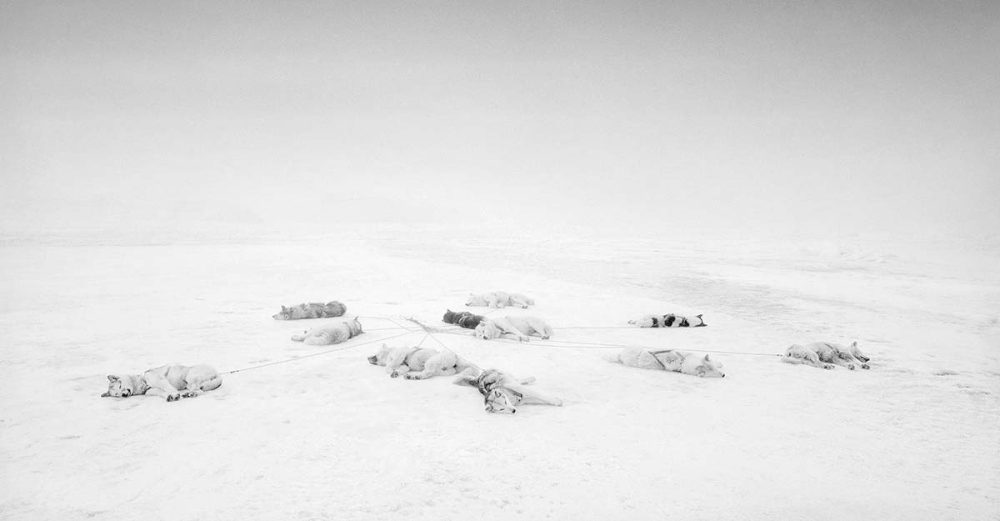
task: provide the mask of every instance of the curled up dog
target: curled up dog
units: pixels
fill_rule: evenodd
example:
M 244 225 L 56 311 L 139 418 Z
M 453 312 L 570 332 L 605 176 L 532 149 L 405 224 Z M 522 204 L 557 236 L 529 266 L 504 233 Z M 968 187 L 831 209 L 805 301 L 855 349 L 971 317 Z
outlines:
M 315 327 L 301 334 L 293 335 L 290 340 L 301 342 L 311 345 L 327 345 L 340 343 L 363 333 L 362 325 L 356 316 L 354 319 L 338 321 L 338 322 Z
M 450 376 L 475 366 L 469 362 L 450 351 L 439 351 L 431 349 L 416 347 L 390 347 L 383 343 L 380 350 L 374 355 L 367 357 L 368 362 L 373 365 L 384 366 L 391 377 L 395 378 L 401 375 L 407 379 L 424 379 L 436 376 Z
M 503 308 L 507 306 L 514 306 L 524 308 L 535 304 L 534 299 L 518 293 L 510 293 L 498 291 L 476 295 L 471 293 L 466 303 L 466 306 L 485 306 L 495 308 Z
M 346 311 L 346 306 L 342 303 L 338 301 L 332 301 L 325 304 L 321 303 L 304 303 L 297 306 L 288 307 L 282 306 L 280 312 L 271 317 L 276 320 L 292 320 L 339 317 L 344 315 Z
M 864 355 L 858 347 L 856 341 L 848 346 L 825 342 L 817 342 L 804 345 L 794 344 L 786 349 L 785 354 L 781 361 L 793 364 L 808 365 L 825 369 L 834 369 L 836 365 L 844 366 L 851 370 L 860 369 L 870 369 L 870 358 Z
M 505 334 L 511 335 L 519 341 L 529 341 L 529 335 L 547 339 L 553 335 L 553 329 L 544 321 L 536 317 L 526 316 L 508 316 L 492 320 L 486 318 L 475 328 L 474 336 L 485 340 L 501 338 Z
M 203 392 L 217 389 L 222 383 L 221 377 L 215 369 L 206 365 L 198 365 L 189 367 L 180 365 L 165 365 L 145 371 L 142 375 L 108 375 L 109 384 L 107 392 L 100 396 L 105 397 L 120 397 L 125 398 L 138 395 L 162 396 L 169 402 L 178 400 L 182 397 L 195 397 Z
M 701 314 L 690 317 L 672 314 L 664 315 L 646 315 L 637 319 L 631 320 L 628 323 L 641 328 L 667 328 L 690 327 L 702 327 L 706 326 Z
M 476 315 L 467 311 L 455 312 L 448 309 L 444 315 L 442 321 L 449 324 L 454 324 L 466 329 L 474 329 L 484 320 L 484 316 Z

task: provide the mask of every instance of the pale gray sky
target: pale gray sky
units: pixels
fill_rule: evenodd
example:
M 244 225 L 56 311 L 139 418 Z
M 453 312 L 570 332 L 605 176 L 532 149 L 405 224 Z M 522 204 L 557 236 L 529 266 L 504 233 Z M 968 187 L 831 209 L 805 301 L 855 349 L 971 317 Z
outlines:
M 0 129 L 1 221 L 5 229 L 124 220 L 156 223 L 215 221 L 325 224 L 339 216 L 360 220 L 410 217 L 488 219 L 509 214 L 540 222 L 603 222 L 628 227 L 722 227 L 827 232 L 869 229 L 914 232 L 950 230 L 1000 232 L 1000 3 L 984 2 L 534 2 L 50 2 L 33 0 L 0 2 Z

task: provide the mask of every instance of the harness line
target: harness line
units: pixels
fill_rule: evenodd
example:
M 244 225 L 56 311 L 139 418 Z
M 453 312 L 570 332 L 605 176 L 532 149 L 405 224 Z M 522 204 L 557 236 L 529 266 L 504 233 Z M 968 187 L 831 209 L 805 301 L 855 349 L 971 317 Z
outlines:
M 355 344 L 348 345 L 320 352 L 283 360 L 261 364 L 219 373 L 221 375 L 237 373 L 274 365 L 296 361 L 356 347 L 403 336 L 411 334 L 419 331 L 408 330 L 406 333 L 402 333 L 388 337 Z

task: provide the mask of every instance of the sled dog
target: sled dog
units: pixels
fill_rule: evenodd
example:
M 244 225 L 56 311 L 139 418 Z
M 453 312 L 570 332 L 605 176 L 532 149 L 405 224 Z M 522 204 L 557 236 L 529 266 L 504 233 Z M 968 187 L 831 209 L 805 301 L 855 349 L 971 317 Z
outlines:
M 182 397 L 194 397 L 203 392 L 216 389 L 223 383 L 218 371 L 207 365 L 186 366 L 178 365 L 166 365 L 145 371 L 142 375 L 108 375 L 109 384 L 107 392 L 103 393 L 101 397 L 121 397 L 125 398 L 136 395 L 149 395 L 165 397 L 168 402 L 179 400 Z
M 502 308 L 508 306 L 515 306 L 525 308 L 536 303 L 534 300 L 522 294 L 516 293 L 508 293 L 498 291 L 476 295 L 471 293 L 466 303 L 466 306 L 484 306 L 496 308 Z
M 534 382 L 534 377 L 521 379 L 494 369 L 486 370 L 474 368 L 463 372 L 453 383 L 461 385 L 475 386 L 484 397 L 485 411 L 495 413 L 504 413 L 515 414 L 519 405 L 537 404 L 561 406 L 563 402 L 558 398 L 549 396 L 526 386 Z
M 384 366 L 391 377 L 395 378 L 401 375 L 407 379 L 424 379 L 436 376 L 450 376 L 475 366 L 469 362 L 450 351 L 439 351 L 431 349 L 415 347 L 389 347 L 385 343 L 375 355 L 367 357 L 368 362 L 373 365 Z
M 340 343 L 363 333 L 362 326 L 357 317 L 353 318 L 355 319 L 339 321 L 337 323 L 314 327 L 300 335 L 294 335 L 290 338 L 294 341 L 303 342 L 310 345 L 327 345 Z
M 725 373 L 721 371 L 723 365 L 710 359 L 709 355 L 700 356 L 689 353 L 672 350 L 650 351 L 639 348 L 625 348 L 619 353 L 606 359 L 610 361 L 620 363 L 627 366 L 648 369 L 670 371 L 701 377 L 725 377 Z
M 442 319 L 446 323 L 459 325 L 460 327 L 468 329 L 475 329 L 480 324 L 484 317 L 467 311 L 455 312 L 448 309 Z
M 870 369 L 870 365 L 867 363 L 870 359 L 863 354 L 857 346 L 856 341 L 846 347 L 835 343 L 817 342 L 804 345 L 794 344 L 786 349 L 785 356 L 781 359 L 788 363 L 806 365 L 828 369 L 832 369 L 837 365 L 844 366 L 853 371 L 859 367 L 863 369 Z
M 672 314 L 664 315 L 645 315 L 643 317 L 627 322 L 641 328 L 666 328 L 689 327 L 703 327 L 707 325 L 703 320 L 701 314 L 692 317 L 688 317 Z
M 297 306 L 288 307 L 282 306 L 280 312 L 271 317 L 276 320 L 291 320 L 340 317 L 346 313 L 346 306 L 338 301 L 332 301 L 325 304 L 319 303 L 303 303 Z
M 520 341 L 530 341 L 528 334 L 546 339 L 553 335 L 552 328 L 541 319 L 529 316 L 508 316 L 494 320 L 484 319 L 475 329 L 474 335 L 485 340 L 501 338 L 502 334 L 510 334 Z

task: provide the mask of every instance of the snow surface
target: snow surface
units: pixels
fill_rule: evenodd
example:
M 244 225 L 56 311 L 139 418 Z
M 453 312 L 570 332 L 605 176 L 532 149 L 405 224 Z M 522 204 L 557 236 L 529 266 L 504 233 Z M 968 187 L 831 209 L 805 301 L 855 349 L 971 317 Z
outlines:
M 136 240 L 60 237 L 29 241 L 5 236 L 0 251 L 0 374 L 5 384 L 0 415 L 0 519 L 116 519 L 226 520 L 283 519 L 792 519 L 999 519 L 1000 515 L 1000 247 L 989 241 L 960 245 L 937 241 L 823 240 L 682 240 L 614 235 L 503 236 L 468 229 L 385 227 L 374 230 L 339 230 L 317 235 Z M 365 360 L 382 343 L 445 345 L 479 365 L 537 377 L 537 387 L 564 400 L 564 407 L 524 406 L 513 416 L 485 414 L 479 393 L 443 377 L 420 382 L 391 378 Z M 453 334 L 399 336 L 408 315 L 440 328 L 445 308 L 462 309 L 468 292 L 521 291 L 539 303 L 529 311 L 557 328 L 551 342 L 497 342 Z M 209 364 L 228 373 L 220 390 L 172 404 L 159 398 L 101 399 L 108 373 L 135 373 L 164 363 Z M 367 332 L 321 356 L 294 359 L 332 349 L 291 342 L 289 336 L 323 321 L 273 321 L 280 305 L 337 299 L 362 320 Z M 626 368 L 601 359 L 615 349 L 591 343 L 711 352 L 725 367 L 725 380 Z M 872 359 L 870 371 L 824 370 L 784 364 L 776 357 L 788 344 L 818 341 L 857 342 Z M 626 322 L 639 314 L 704 312 L 707 328 L 663 330 L 628 328 Z

